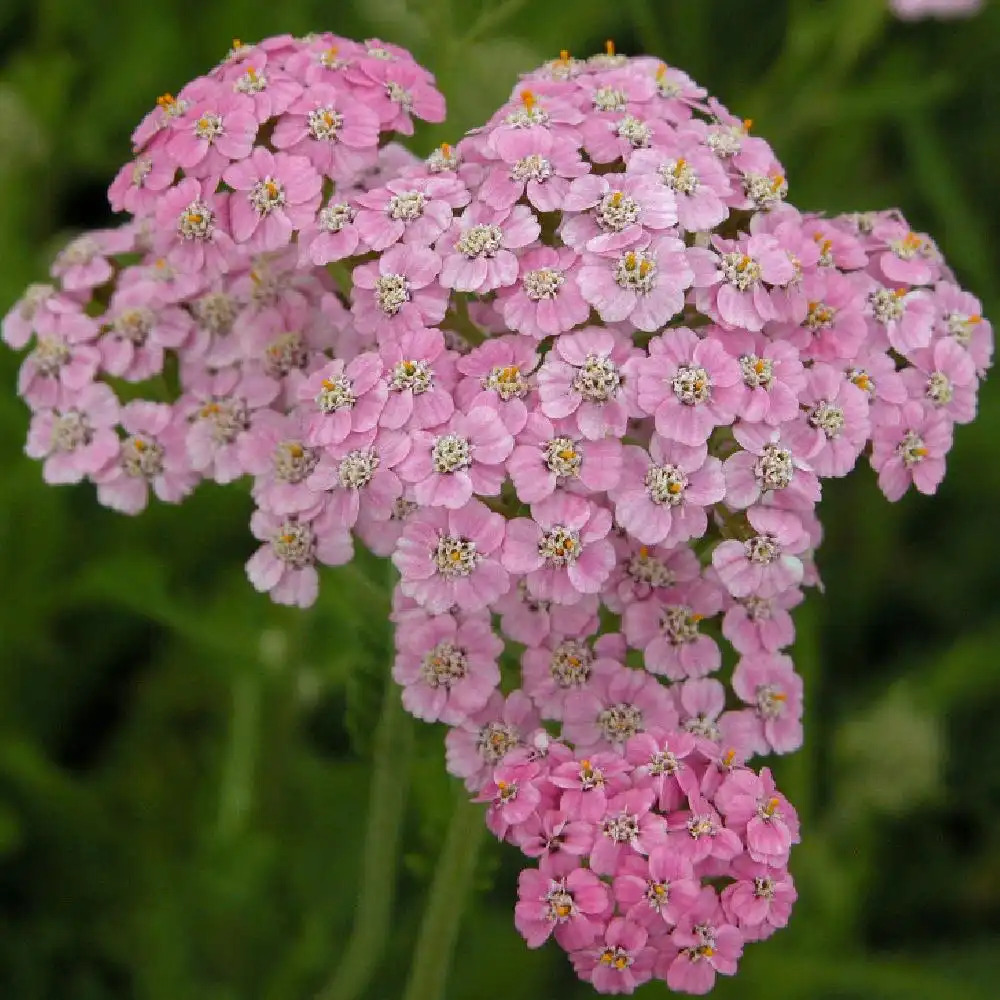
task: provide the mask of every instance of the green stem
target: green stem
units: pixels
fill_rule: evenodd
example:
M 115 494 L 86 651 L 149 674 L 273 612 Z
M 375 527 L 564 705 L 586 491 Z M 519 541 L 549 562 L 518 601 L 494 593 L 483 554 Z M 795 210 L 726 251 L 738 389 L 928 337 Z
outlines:
M 440 1000 L 444 991 L 463 912 L 485 827 L 482 808 L 468 801 L 465 792 L 460 791 L 433 879 L 418 938 L 403 1000 Z
M 317 995 L 317 1000 L 353 1000 L 363 992 L 377 966 L 386 942 L 392 914 L 397 870 L 398 848 L 407 788 L 408 761 L 412 752 L 413 730 L 410 718 L 403 710 L 398 686 L 387 676 L 380 717 L 375 732 L 368 818 L 355 923 L 346 949 L 339 965 L 331 979 Z
M 233 682 L 229 748 L 221 783 L 217 833 L 222 840 L 231 838 L 242 830 L 251 807 L 253 778 L 257 749 L 260 707 L 260 678 L 250 670 L 238 673 Z

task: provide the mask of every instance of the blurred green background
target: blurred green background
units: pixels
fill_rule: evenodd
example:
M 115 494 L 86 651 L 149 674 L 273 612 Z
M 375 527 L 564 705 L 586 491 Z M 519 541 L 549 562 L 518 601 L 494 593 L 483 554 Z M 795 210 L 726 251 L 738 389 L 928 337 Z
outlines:
M 587 998 L 555 945 L 530 953 L 512 927 L 518 852 L 486 842 L 476 860 L 467 813 L 450 820 L 458 788 L 443 775 L 442 731 L 381 711 L 389 653 L 379 567 L 365 563 L 325 574 L 322 601 L 309 615 L 273 607 L 246 585 L 241 564 L 253 549 L 246 491 L 203 487 L 181 508 L 158 506 L 134 521 L 99 508 L 89 488 L 47 488 L 21 450 L 29 415 L 13 393 L 18 359 L 4 350 L 0 363 L 0 569 L 0 996 L 14 1000 L 284 1000 L 400 997 L 414 949 L 425 972 L 449 968 L 451 944 L 436 932 L 465 903 L 446 997 Z M 1000 318 L 997 164 L 1000 160 L 1000 6 L 968 22 L 904 25 L 889 19 L 880 0 L 572 0 L 422 0 L 124 3 L 101 0 L 0 1 L 0 314 L 73 232 L 108 222 L 104 189 L 128 151 L 130 130 L 157 97 L 214 64 L 232 39 L 322 29 L 407 44 L 437 75 L 450 104 L 449 125 L 417 133 L 421 150 L 485 119 L 523 72 L 564 48 L 586 55 L 612 37 L 622 52 L 651 52 L 686 69 L 773 143 L 787 168 L 792 202 L 809 209 L 903 208 L 915 228 L 929 231 L 993 320 Z M 792 856 L 800 897 L 790 929 L 748 949 L 740 977 L 719 983 L 716 996 L 743 1000 L 994 999 L 1000 992 L 1000 552 L 1000 384 L 985 385 L 978 422 L 960 430 L 940 495 L 885 504 L 867 468 L 825 489 L 826 541 L 818 556 L 827 589 L 799 609 L 797 659 L 807 683 L 807 746 L 776 768 L 803 821 L 803 843 Z M 444 891 L 426 938 L 415 948 L 424 906 L 448 825 L 475 873 L 472 895 Z

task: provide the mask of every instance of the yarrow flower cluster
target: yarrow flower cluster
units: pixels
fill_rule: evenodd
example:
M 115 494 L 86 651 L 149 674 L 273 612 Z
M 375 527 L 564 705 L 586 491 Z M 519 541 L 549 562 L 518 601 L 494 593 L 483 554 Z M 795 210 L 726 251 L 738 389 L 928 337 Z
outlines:
M 318 595 L 318 566 L 347 563 L 356 538 L 396 566 L 394 677 L 412 714 L 447 726 L 447 766 L 487 808 L 487 825 L 533 862 L 521 875 L 514 923 L 532 948 L 552 937 L 598 992 L 628 992 L 655 976 L 679 992 L 706 993 L 717 974 L 733 974 L 743 946 L 785 925 L 796 893 L 786 864 L 799 832 L 794 810 L 752 757 L 794 751 L 802 743 L 802 682 L 788 653 L 804 588 L 816 585 L 821 480 L 846 475 L 865 454 L 889 500 L 938 488 L 955 426 L 974 419 L 978 384 L 992 361 L 992 330 L 976 298 L 958 286 L 934 243 L 894 210 L 827 218 L 791 207 L 784 172 L 769 145 L 682 72 L 646 57 L 562 55 L 526 77 L 490 122 L 420 162 L 387 137 L 444 114 L 432 77 L 395 46 L 319 35 L 235 46 L 220 66 L 159 103 L 135 132 L 136 157 L 111 184 L 111 203 L 134 217 L 122 227 L 79 236 L 54 261 L 51 284 L 32 286 L 3 322 L 4 340 L 29 352 L 18 385 L 33 414 L 26 447 L 49 483 L 93 481 L 101 503 L 134 514 L 155 496 L 176 503 L 201 480 L 253 479 L 255 552 L 246 565 L 251 584 L 278 602 L 308 607 Z M 120 390 L 153 379 L 170 394 L 121 403 Z M 501 684 L 500 662 L 519 666 L 519 681 Z

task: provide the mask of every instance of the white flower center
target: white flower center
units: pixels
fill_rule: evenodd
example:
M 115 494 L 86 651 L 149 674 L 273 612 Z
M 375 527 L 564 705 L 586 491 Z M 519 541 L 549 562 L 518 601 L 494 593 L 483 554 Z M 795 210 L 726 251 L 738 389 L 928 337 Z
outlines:
M 721 269 L 725 280 L 741 291 L 745 291 L 758 284 L 761 278 L 761 269 L 759 263 L 748 255 L 737 252 L 728 252 L 721 255 Z
M 163 472 L 163 460 L 164 452 L 163 448 L 159 443 L 137 436 L 131 436 L 122 444 L 121 463 L 127 475 L 134 478 L 142 478 L 148 481 L 152 480 Z
M 789 485 L 794 475 L 794 467 L 791 452 L 772 443 L 764 444 L 762 452 L 755 463 L 753 470 L 755 477 L 759 480 L 762 491 L 782 489 Z
M 457 647 L 450 642 L 445 641 L 440 643 L 424 656 L 419 671 L 421 680 L 433 689 L 443 687 L 447 689 L 465 677 L 468 671 L 468 658 L 465 650 Z
M 531 180 L 543 182 L 551 177 L 554 171 L 551 162 L 546 158 L 538 154 L 532 154 L 516 161 L 512 167 L 510 173 L 511 179 L 518 182 L 525 182 Z
M 672 388 L 677 399 L 684 405 L 701 405 L 711 398 L 712 380 L 704 367 L 681 363 L 671 381 Z
M 389 217 L 395 221 L 411 222 L 419 218 L 423 215 L 426 202 L 425 196 L 420 192 L 415 190 L 392 196 L 388 202 L 387 209 Z
M 371 481 L 380 463 L 377 451 L 372 447 L 350 451 L 341 461 L 338 470 L 338 476 L 341 486 L 345 488 L 358 490 L 368 485 Z
M 631 703 L 618 703 L 601 711 L 596 721 L 601 730 L 604 739 L 612 743 L 622 743 L 643 730 L 643 716 L 641 710 Z
M 435 439 L 432 449 L 432 462 L 436 473 L 446 474 L 469 468 L 472 464 L 471 447 L 469 439 L 453 434 L 446 434 Z
M 271 542 L 274 553 L 282 561 L 294 568 L 303 568 L 314 563 L 315 545 L 315 538 L 310 524 L 287 519 L 280 527 Z
M 396 274 L 381 275 L 375 282 L 375 297 L 378 308 L 387 316 L 393 316 L 397 314 L 406 302 L 410 301 L 409 283 L 404 275 Z
M 492 258 L 502 247 L 503 233 L 499 225 L 479 224 L 463 231 L 455 246 L 458 251 L 470 259 L 474 259 L 483 257 Z
M 321 106 L 309 112 L 307 118 L 307 128 L 313 138 L 319 141 L 333 142 L 337 140 L 338 134 L 344 123 L 344 116 L 329 106 Z
M 611 232 L 619 232 L 638 221 L 640 210 L 639 204 L 631 197 L 620 191 L 614 191 L 606 194 L 595 209 L 596 220 L 603 230 Z
M 616 396 L 621 386 L 622 380 L 618 368 L 608 356 L 588 354 L 584 364 L 577 372 L 572 383 L 574 389 L 585 400 L 592 403 L 605 403 Z
M 538 552 L 550 566 L 561 567 L 568 565 L 576 561 L 581 551 L 580 534 L 561 525 L 557 525 L 552 529 L 543 533 L 538 544 Z
M 434 550 L 434 559 L 439 573 L 449 579 L 469 576 L 476 568 L 482 557 L 477 551 L 475 542 L 454 536 L 440 536 Z
M 583 456 L 577 449 L 574 441 L 567 437 L 556 437 L 546 442 L 543 446 L 544 460 L 547 468 L 559 478 L 573 478 L 578 476 L 582 466 Z
M 527 297 L 533 301 L 547 300 L 555 298 L 565 281 L 565 274 L 561 271 L 549 268 L 542 268 L 526 272 L 521 280 Z
M 645 475 L 644 484 L 647 494 L 654 503 L 674 507 L 683 503 L 685 489 L 688 484 L 688 478 L 681 469 L 674 465 L 668 464 L 661 466 L 650 466 Z
M 286 202 L 286 197 L 283 185 L 269 175 L 255 183 L 248 196 L 250 203 L 260 217 L 265 217 L 273 211 L 284 206 Z
M 754 354 L 740 356 L 739 363 L 744 383 L 749 388 L 761 388 L 770 389 L 773 383 L 773 364 L 770 359 L 759 357 Z
M 297 441 L 283 441 L 276 446 L 273 456 L 273 467 L 275 478 L 279 480 L 293 485 L 300 483 L 310 475 L 317 465 L 319 458 L 319 454 L 315 449 L 308 447 Z
M 584 641 L 574 639 L 566 639 L 559 644 L 552 653 L 549 669 L 550 674 L 558 687 L 565 689 L 583 686 L 589 679 L 594 658 L 593 653 Z
M 403 360 L 394 365 L 389 387 L 394 391 L 410 390 L 414 395 L 419 395 L 429 390 L 433 384 L 433 371 L 429 363 L 425 360 Z
M 842 408 L 833 405 L 825 400 L 820 400 L 807 418 L 810 425 L 823 431 L 828 440 L 839 436 L 845 425 L 845 417 Z

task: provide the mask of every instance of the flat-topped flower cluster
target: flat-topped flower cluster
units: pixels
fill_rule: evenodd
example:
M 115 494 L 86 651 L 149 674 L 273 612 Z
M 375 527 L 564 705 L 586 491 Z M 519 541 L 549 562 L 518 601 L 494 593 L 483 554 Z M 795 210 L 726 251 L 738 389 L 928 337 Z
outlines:
M 992 360 L 992 332 L 976 299 L 958 286 L 933 242 L 893 211 L 824 218 L 789 206 L 785 175 L 770 146 L 678 69 L 609 51 L 583 61 L 565 54 L 524 78 L 490 122 L 420 162 L 388 137 L 412 131 L 411 116 L 440 120 L 444 106 L 430 76 L 397 47 L 319 36 L 236 46 L 216 70 L 161 101 L 135 132 L 136 156 L 111 185 L 111 203 L 135 216 L 122 228 L 80 236 L 54 262 L 51 285 L 32 287 L 3 322 L 11 346 L 32 344 L 18 387 L 34 413 L 27 446 L 49 482 L 94 481 L 102 503 L 135 514 L 155 495 L 177 502 L 200 481 L 253 477 L 255 553 L 246 565 L 252 584 L 278 602 L 309 606 L 318 594 L 318 566 L 350 561 L 355 537 L 397 566 L 395 678 L 410 713 L 448 726 L 447 765 L 488 806 L 488 826 L 538 862 L 522 874 L 515 924 L 533 948 L 552 935 L 600 992 L 628 992 L 652 976 L 696 994 L 735 969 L 743 945 L 784 926 L 795 893 L 786 862 L 799 833 L 794 810 L 749 758 L 800 746 L 803 686 L 786 651 L 795 637 L 790 612 L 817 581 L 821 479 L 844 476 L 866 454 L 888 499 L 939 486 L 954 427 L 975 417 L 977 385 Z

